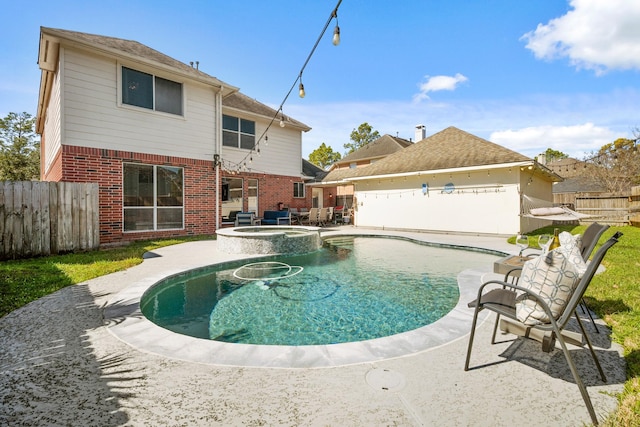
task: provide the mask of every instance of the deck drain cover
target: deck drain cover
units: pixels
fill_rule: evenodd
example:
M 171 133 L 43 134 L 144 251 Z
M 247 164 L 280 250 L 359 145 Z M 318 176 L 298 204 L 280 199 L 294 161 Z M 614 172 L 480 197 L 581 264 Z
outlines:
M 366 373 L 366 381 L 373 389 L 388 391 L 393 391 L 403 389 L 406 383 L 404 375 L 400 373 L 386 369 L 381 369 L 375 368 Z

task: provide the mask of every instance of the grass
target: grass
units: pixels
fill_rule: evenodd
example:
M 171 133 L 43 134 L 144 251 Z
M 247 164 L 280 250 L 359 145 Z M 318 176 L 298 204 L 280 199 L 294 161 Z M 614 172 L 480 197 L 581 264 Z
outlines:
M 90 279 L 126 269 L 141 263 L 144 253 L 158 248 L 188 241 L 199 240 L 213 237 L 209 236 L 181 238 L 135 242 L 125 246 L 94 251 L 19 260 L 12 260 L 0 262 L 0 317 L 26 304 L 67 286 L 80 283 Z
M 612 329 L 612 339 L 623 347 L 627 368 L 627 380 L 620 396 L 618 410 L 604 422 L 604 426 L 640 426 L 640 256 L 640 228 L 628 227 L 612 227 L 601 237 L 600 244 L 616 231 L 620 231 L 624 234 L 619 243 L 612 247 L 603 261 L 607 272 L 595 276 L 587 292 L 587 303 Z M 82 282 L 100 276 L 129 268 L 142 262 L 144 253 L 164 246 L 212 237 L 198 237 L 138 242 L 126 246 L 91 252 L 0 262 L 0 317 L 34 300 L 38 299 L 64 287 Z M 553 234 L 554 227 L 575 234 L 582 234 L 587 226 L 552 226 L 539 229 L 529 234 L 532 247 L 537 247 L 537 236 L 541 234 Z M 515 236 L 508 240 L 514 244 Z

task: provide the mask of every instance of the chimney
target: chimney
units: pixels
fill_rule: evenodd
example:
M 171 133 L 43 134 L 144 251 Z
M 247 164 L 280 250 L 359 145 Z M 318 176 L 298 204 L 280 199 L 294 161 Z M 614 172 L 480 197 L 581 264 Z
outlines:
M 546 165 L 546 153 L 542 153 L 537 156 L 537 162 L 543 165 Z
M 418 142 L 425 138 L 426 136 L 426 126 L 424 125 L 416 125 L 415 128 L 415 141 Z

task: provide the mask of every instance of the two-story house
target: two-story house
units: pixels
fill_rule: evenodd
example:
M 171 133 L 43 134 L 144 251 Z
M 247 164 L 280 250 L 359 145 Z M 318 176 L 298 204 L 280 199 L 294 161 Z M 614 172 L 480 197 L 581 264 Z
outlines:
M 214 233 L 224 217 L 234 210 L 262 212 L 283 206 L 310 207 L 311 194 L 306 194 L 304 182 L 307 178 L 302 169 L 302 135 L 309 127 L 241 93 L 238 88 L 200 71 L 198 66 L 188 65 L 135 41 L 71 31 L 42 27 L 40 37 L 38 63 L 41 73 L 36 129 L 41 136 L 41 179 L 55 181 L 98 182 L 99 189 L 100 243 L 107 244 L 150 238 Z

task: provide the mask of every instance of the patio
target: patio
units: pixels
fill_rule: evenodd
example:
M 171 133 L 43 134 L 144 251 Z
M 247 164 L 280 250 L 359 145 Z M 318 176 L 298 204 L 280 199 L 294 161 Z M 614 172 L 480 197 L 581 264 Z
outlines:
M 7 425 L 244 425 L 313 426 L 338 425 L 467 426 L 548 425 L 581 426 L 591 421 L 561 352 L 542 353 L 539 343 L 503 337 L 504 343 L 490 346 L 491 320 L 479 325 L 471 364 L 480 368 L 463 371 L 468 334 L 408 356 L 340 366 L 306 369 L 256 368 L 188 362 L 152 353 L 120 341 L 105 325 L 103 309 L 123 290 L 134 285 L 152 284 L 157 276 L 230 259 L 235 256 L 218 252 L 214 240 L 171 246 L 155 251 L 139 266 L 67 288 L 32 303 L 0 319 L 1 372 L 0 387 L 0 424 Z M 616 408 L 615 393 L 621 391 L 626 377 L 621 349 L 611 342 L 603 326 L 600 334 L 590 333 L 609 381 L 603 385 L 586 350 L 572 349 L 600 419 Z M 511 253 L 517 250 L 502 238 L 401 232 L 395 233 L 344 226 L 325 230 L 322 234 L 344 233 L 395 234 L 433 242 L 482 247 Z M 470 326 L 472 309 L 467 310 Z

